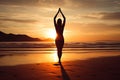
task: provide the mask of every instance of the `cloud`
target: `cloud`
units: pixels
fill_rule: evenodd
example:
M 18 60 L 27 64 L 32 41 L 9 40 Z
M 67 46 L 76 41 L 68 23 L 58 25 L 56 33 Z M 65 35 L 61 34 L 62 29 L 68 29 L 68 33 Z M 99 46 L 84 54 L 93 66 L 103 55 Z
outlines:
M 73 27 L 71 29 L 76 31 L 76 34 L 78 32 L 80 34 L 87 34 L 91 35 L 102 34 L 120 34 L 119 30 L 120 32 L 120 24 L 112 24 L 98 23 L 72 23 L 67 26 L 69 26 Z
M 28 6 L 34 6 L 47 7 L 54 6 L 63 5 L 65 0 L 0 0 L 0 4 L 5 5 L 10 5 L 23 6 L 21 5 Z
M 20 5 L 29 6 L 35 6 L 46 7 L 50 8 L 48 7 L 61 7 L 72 8 L 76 8 L 74 7 L 79 8 L 90 8 L 103 7 L 103 8 L 107 7 L 111 7 L 112 6 L 113 7 L 118 6 L 116 7 L 120 7 L 119 2 L 120 4 L 120 1 L 116 0 L 115 1 L 113 0 L 0 0 L 0 4 L 5 5 L 17 5 L 22 6 Z
M 112 13 L 99 13 L 102 15 L 101 19 L 110 20 L 120 20 L 120 12 L 114 12 Z
M 80 7 L 87 7 L 91 8 L 89 7 L 93 8 L 94 6 L 94 8 L 99 7 L 105 7 L 103 8 L 107 7 L 111 7 L 112 5 L 112 7 L 116 6 L 120 6 L 120 5 L 116 5 L 119 3 L 120 3 L 120 1 L 116 0 L 115 1 L 113 0 L 68 0 L 69 2 L 73 4 L 73 6 Z
M 81 17 L 93 19 L 108 20 L 120 20 L 120 12 L 103 12 L 101 13 L 93 13 L 89 15 L 85 16 L 83 16 Z
M 0 0 L 0 4 L 7 5 L 26 5 L 24 4 L 29 5 L 30 5 L 34 4 L 38 2 L 38 0 Z
M 19 19 L 15 19 L 3 18 L 5 19 L 0 19 L 0 21 L 10 21 L 14 22 L 27 23 L 33 23 L 38 21 L 36 20 L 27 20 L 29 19 L 23 20 Z

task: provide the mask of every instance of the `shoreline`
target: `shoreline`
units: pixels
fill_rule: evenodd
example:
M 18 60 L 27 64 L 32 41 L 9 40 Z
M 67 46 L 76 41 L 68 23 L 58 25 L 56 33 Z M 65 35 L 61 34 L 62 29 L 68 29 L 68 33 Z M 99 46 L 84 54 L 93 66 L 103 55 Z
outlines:
M 31 64 L 27 64 L 12 66 L 0 66 L 0 80 L 119 80 L 120 78 L 120 56 L 114 56 L 112 57 L 104 57 L 94 58 L 86 60 L 67 61 L 64 62 L 60 65 L 57 63 L 52 62 L 48 63 L 43 63 Z

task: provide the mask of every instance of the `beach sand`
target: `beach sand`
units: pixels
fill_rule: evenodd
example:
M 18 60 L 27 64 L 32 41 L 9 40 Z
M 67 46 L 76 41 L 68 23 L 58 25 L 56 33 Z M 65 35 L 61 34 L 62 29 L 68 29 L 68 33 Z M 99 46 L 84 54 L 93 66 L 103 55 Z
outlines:
M 0 80 L 120 80 L 120 56 L 116 56 L 114 57 L 104 57 L 96 58 L 85 60 L 72 61 L 62 62 L 62 64 L 60 65 L 56 63 L 46 63 L 28 64 L 12 66 L 1 66 L 0 69 Z

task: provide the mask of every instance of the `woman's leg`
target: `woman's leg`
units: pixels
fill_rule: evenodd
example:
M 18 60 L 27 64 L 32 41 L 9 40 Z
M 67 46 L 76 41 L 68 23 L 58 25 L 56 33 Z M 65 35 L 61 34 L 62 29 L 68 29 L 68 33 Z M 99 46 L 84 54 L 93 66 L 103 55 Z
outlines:
M 62 52 L 62 48 L 60 48 L 62 47 L 58 48 L 57 54 L 58 53 L 59 62 L 61 62 Z
M 60 63 L 61 61 L 62 54 L 62 50 L 64 43 L 64 39 L 62 40 L 56 40 L 55 43 L 56 41 L 57 53 L 59 60 Z
M 62 49 L 64 44 L 64 40 L 62 40 L 59 42 L 60 44 L 58 48 L 58 54 L 59 62 L 61 62 L 62 53 Z

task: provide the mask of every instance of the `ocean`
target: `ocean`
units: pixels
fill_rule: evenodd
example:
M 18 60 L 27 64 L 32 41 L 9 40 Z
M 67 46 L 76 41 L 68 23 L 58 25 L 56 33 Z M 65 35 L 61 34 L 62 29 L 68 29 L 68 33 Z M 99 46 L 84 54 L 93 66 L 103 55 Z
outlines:
M 0 66 L 12 66 L 24 64 L 40 63 L 51 62 L 57 62 L 58 60 L 56 48 L 54 43 L 46 42 L 0 42 Z M 120 43 L 116 42 L 111 42 L 113 43 L 107 42 L 108 43 L 98 42 L 100 43 L 96 42 L 98 43 L 66 43 L 63 49 L 62 60 L 63 61 L 69 61 L 80 60 L 84 60 L 88 59 L 101 57 L 114 56 L 120 56 Z

